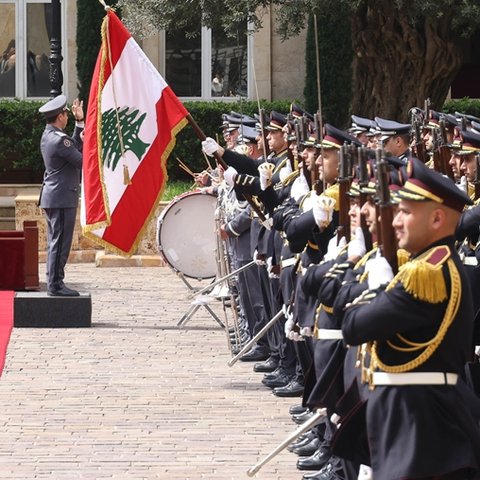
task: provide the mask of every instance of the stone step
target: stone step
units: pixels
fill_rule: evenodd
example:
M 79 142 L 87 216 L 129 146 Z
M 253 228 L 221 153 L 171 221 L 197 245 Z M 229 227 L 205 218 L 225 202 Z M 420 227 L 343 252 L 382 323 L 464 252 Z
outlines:
M 41 186 L 36 184 L 0 184 L 0 197 L 12 197 L 13 201 L 18 194 L 27 194 L 29 193 L 38 195 Z

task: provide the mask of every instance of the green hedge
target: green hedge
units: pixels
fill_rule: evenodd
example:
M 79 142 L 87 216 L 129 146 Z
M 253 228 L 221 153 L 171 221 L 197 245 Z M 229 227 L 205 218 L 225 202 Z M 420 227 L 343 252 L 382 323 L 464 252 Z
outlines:
M 470 115 L 480 118 L 480 99 L 471 99 L 467 97 L 461 99 L 451 100 L 446 101 L 442 110 L 444 112 L 454 114 L 455 112 L 459 112 Z
M 0 173 L 14 168 L 19 169 L 29 169 L 35 171 L 43 171 L 43 163 L 39 149 L 40 139 L 45 126 L 44 118 L 37 112 L 42 102 L 13 100 L 2 100 L 0 104 L 0 116 L 2 127 L 0 131 Z M 253 115 L 257 110 L 257 103 L 249 101 L 237 102 L 226 102 L 214 101 L 212 102 L 183 102 L 187 109 L 207 136 L 215 137 L 220 134 L 221 114 L 232 110 L 246 114 Z M 188 125 L 177 135 L 177 144 L 169 159 L 168 170 L 170 178 L 174 179 L 191 180 L 179 167 L 175 157 L 178 157 L 194 171 L 201 171 L 207 166 L 201 150 L 200 142 L 195 136 L 192 129 Z M 275 110 L 287 114 L 291 101 L 276 101 L 274 102 L 262 102 L 262 106 L 266 111 Z M 72 119 L 69 128 L 73 127 Z

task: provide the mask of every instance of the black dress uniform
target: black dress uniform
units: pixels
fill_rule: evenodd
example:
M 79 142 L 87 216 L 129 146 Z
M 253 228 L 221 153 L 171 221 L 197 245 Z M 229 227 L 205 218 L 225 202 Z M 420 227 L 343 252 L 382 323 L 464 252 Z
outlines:
M 472 356 L 473 311 L 471 294 L 460 259 L 454 247 L 453 231 L 451 236 L 440 239 L 427 246 L 402 267 L 386 289 L 373 291 L 369 297 L 360 297 L 346 310 L 342 326 L 345 342 L 351 346 L 371 342 L 371 362 L 370 383 L 374 388 L 367 401 L 366 414 L 368 440 L 374 479 L 391 480 L 422 478 L 453 478 L 458 479 L 477 478 L 480 461 L 480 431 L 467 400 L 466 389 L 459 376 Z M 449 180 L 429 169 L 417 159 L 411 159 L 411 176 L 399 193 L 400 197 L 413 201 L 436 201 L 459 211 L 471 200 Z
M 41 150 L 45 166 L 45 171 L 39 206 L 44 209 L 47 220 L 47 281 L 48 293 L 52 295 L 79 295 L 76 291 L 69 289 L 64 285 L 64 269 L 70 251 L 75 223 L 80 189 L 80 180 L 82 164 L 82 150 L 83 142 L 79 136 L 84 128 L 76 125 L 72 138 L 63 131 L 48 122 L 41 139 Z M 63 112 L 66 106 L 66 96 L 60 95 L 45 104 L 39 110 L 47 119 L 54 119 L 59 113 Z

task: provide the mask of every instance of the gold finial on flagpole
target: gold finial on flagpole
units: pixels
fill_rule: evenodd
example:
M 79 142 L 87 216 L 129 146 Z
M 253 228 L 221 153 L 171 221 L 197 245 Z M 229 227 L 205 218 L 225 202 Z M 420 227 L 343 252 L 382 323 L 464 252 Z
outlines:
M 112 7 L 108 6 L 105 2 L 104 0 L 99 0 L 99 1 L 103 6 L 106 12 L 107 11 L 112 10 Z

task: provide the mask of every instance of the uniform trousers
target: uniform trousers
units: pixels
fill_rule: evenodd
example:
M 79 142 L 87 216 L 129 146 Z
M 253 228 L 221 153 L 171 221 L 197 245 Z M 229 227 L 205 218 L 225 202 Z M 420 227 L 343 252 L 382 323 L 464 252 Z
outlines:
M 76 207 L 70 208 L 44 208 L 47 224 L 47 260 L 46 264 L 47 280 L 47 287 L 49 291 L 53 291 L 58 290 L 64 287 L 65 267 L 71 247 L 76 218 Z

